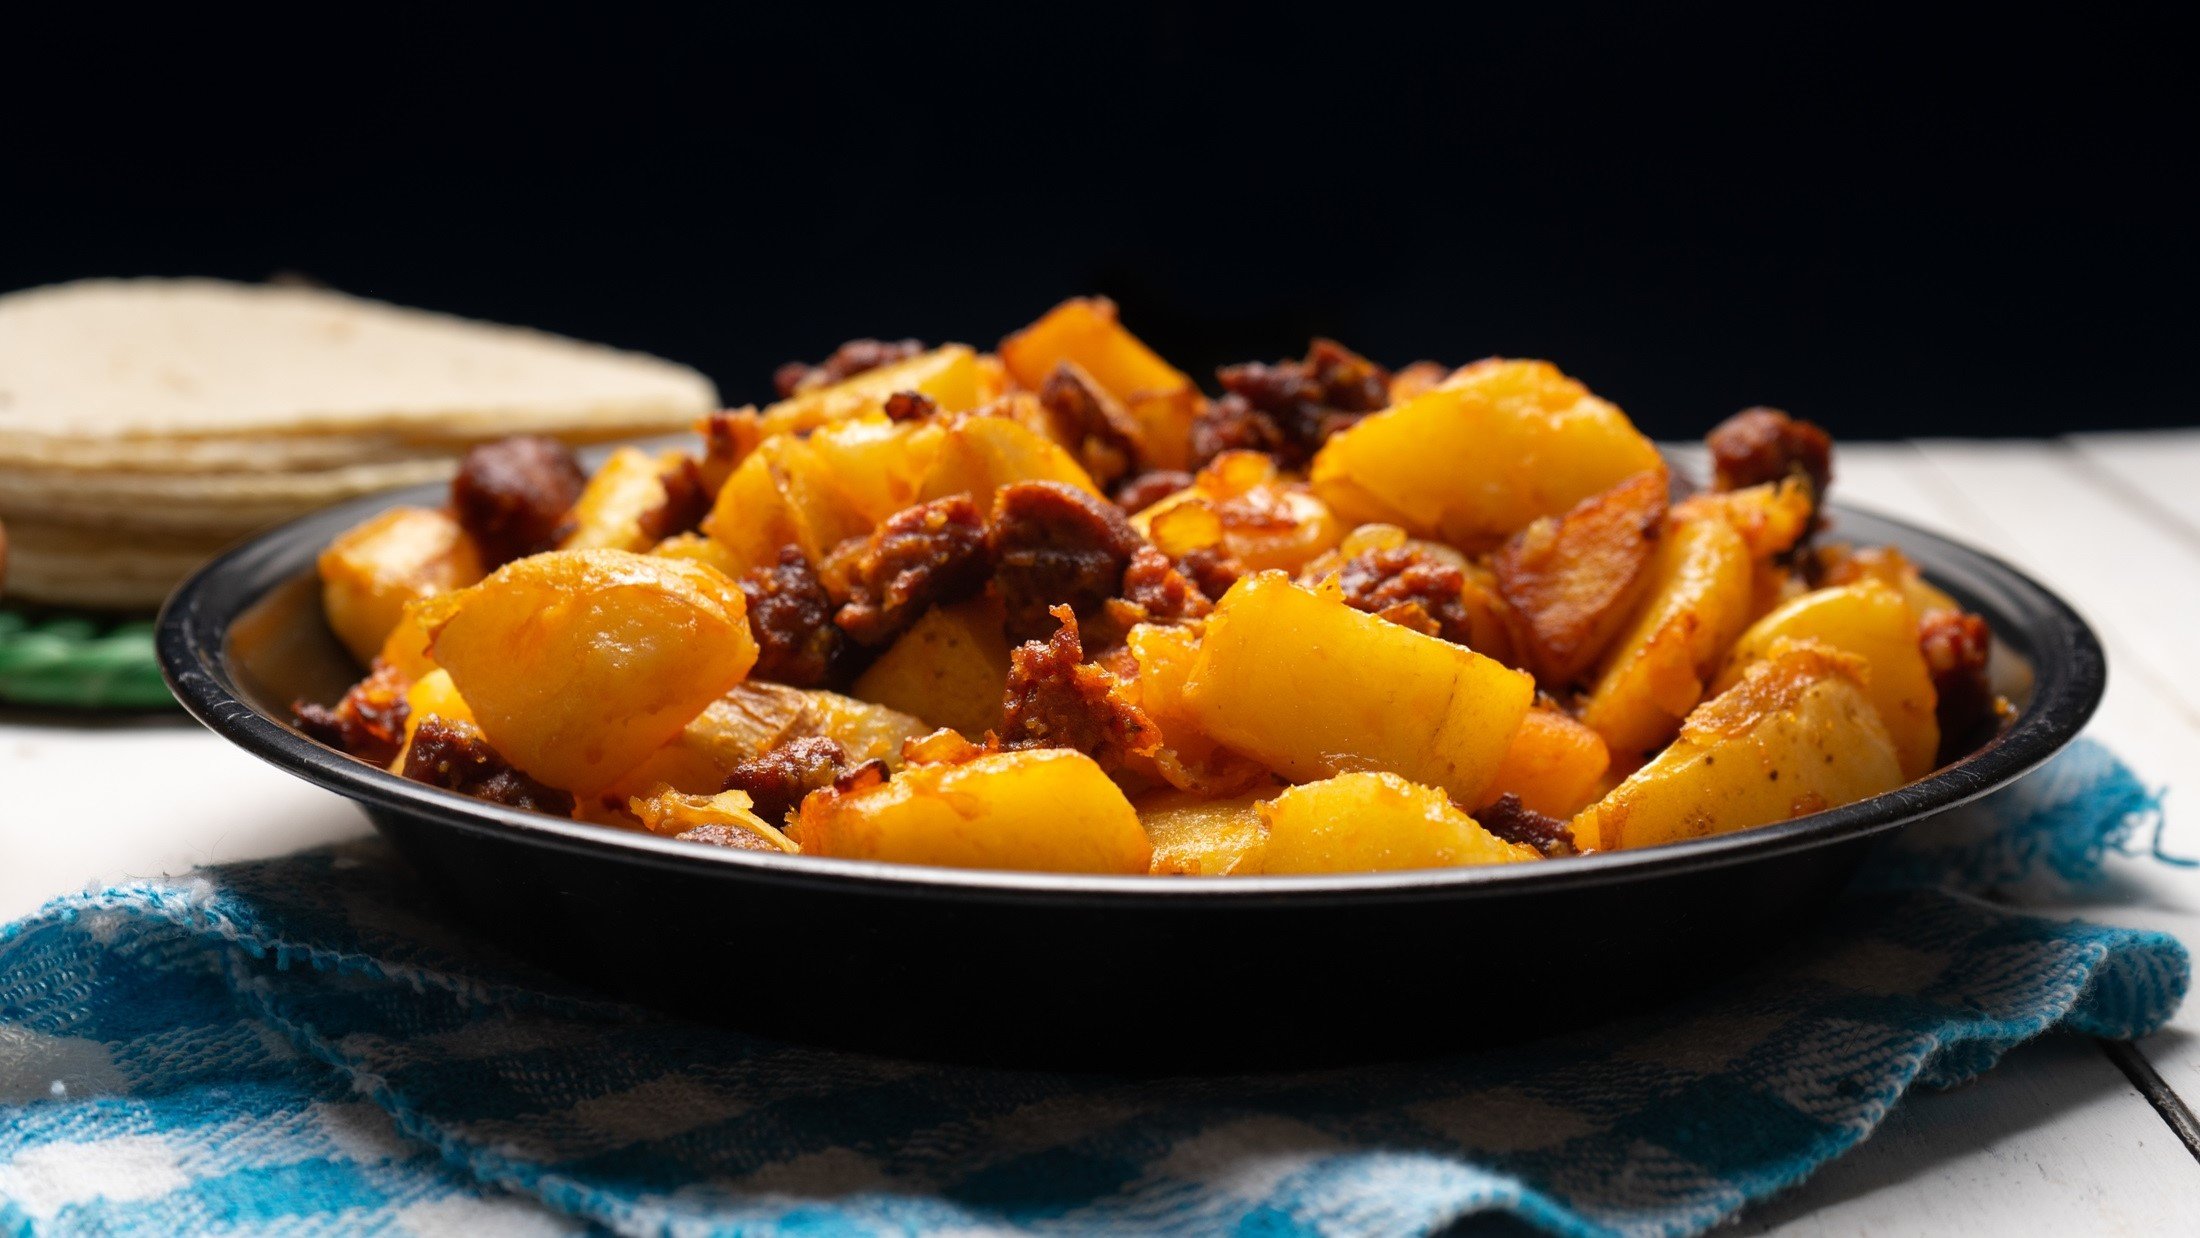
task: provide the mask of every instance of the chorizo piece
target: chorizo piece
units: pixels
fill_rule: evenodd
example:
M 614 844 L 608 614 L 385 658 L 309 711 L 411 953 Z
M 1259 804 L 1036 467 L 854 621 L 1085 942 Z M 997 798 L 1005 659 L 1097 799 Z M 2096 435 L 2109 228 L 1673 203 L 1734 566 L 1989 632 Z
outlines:
M 492 570 L 510 561 L 553 548 L 559 540 L 566 517 L 585 487 L 586 478 L 572 450 L 561 441 L 537 436 L 520 436 L 475 446 L 464 456 L 451 488 L 452 507 L 459 524 L 476 545 L 485 566 Z

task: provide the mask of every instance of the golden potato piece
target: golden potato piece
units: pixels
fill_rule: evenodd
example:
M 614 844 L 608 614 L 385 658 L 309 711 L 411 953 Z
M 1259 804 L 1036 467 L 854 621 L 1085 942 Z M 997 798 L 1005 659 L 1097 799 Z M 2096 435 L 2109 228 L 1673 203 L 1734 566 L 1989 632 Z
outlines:
M 1145 797 L 1136 806 L 1153 848 L 1150 872 L 1157 875 L 1206 876 L 1256 875 L 1262 873 L 1267 827 L 1259 812 L 1260 803 L 1278 793 L 1273 786 L 1262 791 L 1218 799 L 1182 791 L 1168 791 Z
M 1752 664 L 1734 686 L 1693 712 L 1671 746 L 1572 821 L 1577 845 L 1609 850 L 1644 846 L 1728 832 L 1787 819 L 1877 795 L 1902 785 L 1903 778 L 1891 737 L 1864 690 L 1862 661 L 1822 645 L 1788 642 L 1770 657 Z
M 1313 460 L 1312 487 L 1347 524 L 1392 523 L 1475 554 L 1493 548 L 1537 518 L 1556 515 L 1632 476 L 1663 467 L 1655 447 L 1616 409 L 1546 362 L 1491 359 L 1462 368 L 1436 388 L 1374 415 L 1331 437 Z
M 1137 767 L 1180 790 L 1211 796 L 1232 795 L 1273 779 L 1263 766 L 1218 744 L 1201 726 L 1186 703 L 1184 691 L 1198 657 L 1199 635 L 1191 628 L 1177 625 L 1137 624 L 1128 633 L 1127 644 L 1137 668 L 1136 695 L 1139 708 L 1161 733 L 1161 747 L 1147 759 L 1151 768 Z
M 338 536 L 318 558 L 324 609 L 329 625 L 361 664 L 372 660 L 398 626 L 406 604 L 419 598 L 463 588 L 479 581 L 485 573 L 478 552 L 452 516 L 443 511 L 399 506 L 372 518 Z
M 1581 707 L 1581 720 L 1602 735 L 1615 756 L 1642 756 L 1664 744 L 1702 697 L 1705 682 L 1748 621 L 1752 603 L 1753 562 L 1747 543 L 1718 512 L 1674 513 L 1649 567 L 1650 587 L 1621 636 L 1605 656 L 1594 686 Z
M 999 603 L 982 595 L 951 606 L 931 608 L 854 682 L 853 695 L 955 730 L 975 741 L 1001 725 L 1010 654 Z
M 968 493 L 990 515 L 996 491 L 1003 486 L 1020 481 L 1058 481 L 1094 494 L 1101 493 L 1085 470 L 1060 444 L 1010 417 L 967 416 L 948 425 L 918 491 L 918 500 L 925 501 Z
M 939 425 L 929 423 L 893 422 L 882 414 L 872 414 L 820 428 L 804 441 L 866 527 L 874 526 L 918 500 L 918 491 L 945 434 Z
M 730 475 L 702 524 L 702 531 L 719 550 L 721 567 L 733 576 L 775 562 L 782 547 L 796 544 L 813 563 L 819 561 L 843 540 L 869 532 L 869 525 L 842 492 L 826 463 L 806 440 L 784 437 L 765 439 Z
M 1534 850 L 1492 836 L 1440 791 L 1388 773 L 1352 772 L 1288 789 L 1256 808 L 1268 827 L 1262 857 L 1263 871 L 1269 874 L 1358 872 L 1511 863 L 1541 858 Z
M 889 396 L 907 390 L 930 399 L 942 412 L 962 412 L 979 406 L 983 377 L 976 353 L 966 345 L 950 344 L 900 361 L 861 372 L 839 383 L 810 390 L 766 407 L 759 416 L 756 432 L 765 437 L 805 433 L 825 425 L 881 411 Z
M 1350 770 L 1385 770 L 1447 791 L 1462 802 L 1475 802 L 1495 772 L 1534 695 L 1532 678 L 1465 648 L 1368 615 L 1293 584 L 1279 572 L 1245 576 L 1227 592 L 1212 615 L 1184 693 L 1185 708 L 1208 736 L 1297 780 L 1312 780 Z
M 1498 591 L 1522 622 L 1530 663 L 1541 680 L 1556 689 L 1572 684 L 1590 669 L 1627 620 L 1649 580 L 1649 567 L 1664 526 L 1669 481 L 1663 468 L 1638 475 L 1580 503 L 1562 516 L 1539 519 L 1511 538 L 1491 561 Z
M 1076 364 L 1125 407 L 1139 424 L 1147 467 L 1181 469 L 1189 462 L 1189 432 L 1202 400 L 1190 377 L 1170 366 L 1120 324 L 1115 303 L 1104 298 L 1076 298 L 1061 303 L 1030 326 L 1006 338 L 999 347 L 1000 360 L 1017 382 L 1028 390 L 1039 391 L 1063 360 Z
M 572 527 L 558 543 L 560 549 L 604 549 L 646 551 L 661 538 L 649 524 L 667 502 L 666 474 L 680 465 L 681 455 L 671 451 L 656 456 L 632 447 L 621 447 L 591 477 L 567 517 Z
M 1875 579 L 1855 584 L 1817 590 L 1796 598 L 1758 620 L 1737 641 L 1715 690 L 1722 691 L 1739 681 L 1750 665 L 1771 655 L 1782 641 L 1813 640 L 1863 659 L 1867 670 L 1865 689 L 1891 736 L 1904 778 L 1914 780 L 1933 770 L 1940 739 L 1936 715 L 1937 697 L 1929 669 L 1918 642 L 1917 616 L 1902 594 Z
M 431 652 L 472 708 L 492 745 L 513 765 L 544 783 L 582 795 L 598 793 L 677 735 L 687 723 L 745 676 L 759 654 L 748 628 L 744 595 L 724 574 L 695 562 L 608 550 L 552 552 L 514 561 L 465 594 L 450 617 L 431 633 Z
M 1611 761 L 1608 747 L 1597 733 L 1558 708 L 1539 702 L 1523 719 L 1477 808 L 1509 793 L 1517 795 L 1526 808 L 1562 820 L 1570 818 L 1596 797 Z
M 1062 749 L 1036 749 L 982 755 L 959 763 L 909 764 L 886 782 L 846 791 L 830 790 L 811 793 L 799 813 L 799 835 L 805 854 L 953 867 L 1099 873 L 1145 873 L 1152 848 L 1131 804 L 1094 761 L 1081 753 Z

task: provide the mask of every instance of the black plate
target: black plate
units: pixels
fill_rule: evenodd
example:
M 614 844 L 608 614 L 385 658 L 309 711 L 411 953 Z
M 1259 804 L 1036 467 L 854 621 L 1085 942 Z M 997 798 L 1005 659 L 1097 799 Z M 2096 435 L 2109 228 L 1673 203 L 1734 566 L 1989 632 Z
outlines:
M 505 808 L 413 783 L 312 742 L 286 724 L 293 698 L 333 701 L 358 672 L 322 623 L 312 561 L 337 532 L 394 503 L 440 503 L 437 486 L 337 506 L 275 530 L 214 560 L 176 591 L 160 618 L 159 653 L 175 694 L 204 724 L 258 757 L 358 802 L 449 905 L 497 938 L 605 990 L 775 1035 L 933 1057 L 1166 1067 L 1205 1061 L 1282 1063 L 1392 1055 L 1504 1037 L 1618 1010 L 1730 972 L 1816 917 L 1845 884 L 1872 838 L 2011 783 L 2068 744 L 2093 713 L 2106 680 L 2102 647 L 2071 607 L 2000 560 L 1884 517 L 1834 505 L 1838 534 L 1860 544 L 1895 544 L 1996 632 L 1998 675 L 2020 707 L 2012 723 L 1955 764 L 1895 792 L 1776 825 L 1655 848 L 1528 865 L 1365 874 L 1199 880 L 952 870 L 717 849 Z

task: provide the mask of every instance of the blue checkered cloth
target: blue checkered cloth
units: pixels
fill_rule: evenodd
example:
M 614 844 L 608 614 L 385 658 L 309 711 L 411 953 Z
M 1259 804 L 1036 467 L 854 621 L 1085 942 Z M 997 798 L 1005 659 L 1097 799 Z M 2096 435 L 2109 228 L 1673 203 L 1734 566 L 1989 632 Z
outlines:
M 1868 1135 L 1912 1084 L 1947 1086 L 1983 1072 L 2010 1046 L 2055 1027 L 2123 1039 L 2160 1027 L 2186 991 L 2187 953 L 2163 935 L 2030 917 L 1949 889 L 2087 881 L 2159 805 L 2103 750 L 2083 744 L 2025 783 L 1943 825 L 1912 831 L 1822 929 L 1775 962 L 1676 1007 L 1539 1043 L 1427 1062 L 1282 1075 L 1152 1079 L 925 1066 L 763 1041 L 592 999 L 473 943 L 432 915 L 381 847 L 369 844 L 70 896 L 0 931 L 0 1229 L 28 1234 L 327 1233 L 939 1233 L 953 1231 L 1396 1234 L 1428 1232 L 1476 1211 L 1500 1210 L 1555 1234 L 1692 1234 L 1803 1178 Z

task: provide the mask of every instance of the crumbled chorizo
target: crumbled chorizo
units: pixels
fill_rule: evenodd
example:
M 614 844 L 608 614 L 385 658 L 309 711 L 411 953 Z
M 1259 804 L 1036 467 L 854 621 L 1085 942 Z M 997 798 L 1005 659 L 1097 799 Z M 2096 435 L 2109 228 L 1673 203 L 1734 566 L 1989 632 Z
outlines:
M 1069 748 L 1085 753 L 1110 772 L 1121 769 L 1127 756 L 1154 754 L 1160 747 L 1161 733 L 1139 706 L 1126 697 L 1121 679 L 1102 667 L 1085 663 L 1076 615 L 1069 606 L 1055 606 L 1052 613 L 1059 622 L 1058 630 L 1047 640 L 1025 642 L 1012 651 L 999 744 L 1002 749 Z
M 657 506 L 643 513 L 637 521 L 642 534 L 652 542 L 696 530 L 710 509 L 713 497 L 706 483 L 702 469 L 695 459 L 683 454 L 659 474 L 665 497 Z
M 1723 421 L 1705 437 L 1714 468 L 1714 489 L 1732 491 L 1800 475 L 1810 480 L 1815 497 L 1822 498 L 1832 480 L 1830 436 L 1820 427 L 1774 408 L 1750 408 Z
M 1469 646 L 1472 621 L 1462 598 L 1467 583 L 1461 568 L 1415 546 L 1370 549 L 1345 561 L 1335 573 L 1343 601 L 1354 608 L 1427 634 Z
M 873 758 L 840 773 L 832 781 L 832 789 L 838 793 L 849 794 L 884 784 L 890 779 L 890 769 L 882 759 Z
M 1937 695 L 1936 713 L 1942 744 L 1939 759 L 1944 762 L 1967 751 L 1978 739 L 1980 731 L 1995 714 L 1995 697 L 1988 674 L 1991 646 L 1991 630 L 1979 615 L 1947 609 L 1935 609 L 1922 616 L 1919 625 L 1919 645 L 1927 663 Z
M 832 785 L 847 766 L 847 752 L 838 742 L 821 736 L 794 738 L 732 769 L 722 789 L 744 791 L 750 796 L 754 813 L 769 822 L 781 821 L 798 808 L 808 792 Z
M 310 738 L 378 766 L 388 766 L 402 747 L 404 726 L 409 716 L 405 685 L 394 669 L 378 659 L 367 676 L 352 687 L 333 709 L 301 700 L 291 706 L 297 727 Z
M 831 554 L 820 576 L 840 605 L 834 622 L 852 639 L 865 647 L 885 644 L 917 620 L 928 606 L 957 599 L 980 588 L 986 578 L 988 532 L 977 504 L 967 495 L 955 495 L 902 509 L 866 537 L 849 539 Z
M 1137 513 L 1194 484 L 1192 474 L 1176 470 L 1154 470 L 1135 475 L 1123 481 L 1112 493 L 1115 503 L 1126 512 Z
M 674 835 L 677 840 L 700 843 L 732 849 L 779 853 L 780 848 L 753 830 L 734 825 L 719 823 L 708 823 Z
M 1072 485 L 1049 481 L 1027 481 L 1001 487 L 985 537 L 992 556 L 995 587 L 1005 606 L 1005 630 L 1012 643 L 1043 639 L 1054 629 L 1050 609 L 1064 603 L 1080 616 L 1090 616 L 1121 592 L 1125 571 L 1142 541 L 1119 508 Z
M 1203 466 L 1225 452 L 1241 450 L 1280 455 L 1285 451 L 1285 435 L 1271 416 L 1253 407 L 1244 397 L 1229 393 L 1209 403 L 1196 417 L 1190 430 L 1190 454 L 1195 466 Z
M 784 364 L 774 373 L 774 386 L 781 398 L 789 398 L 805 391 L 838 383 L 861 373 L 913 357 L 924 351 L 923 343 L 914 339 L 887 341 L 866 338 L 846 341 L 824 361 L 814 366 L 798 361 Z
M 935 415 L 938 411 L 937 404 L 927 396 L 915 391 L 900 391 L 889 395 L 883 406 L 884 413 L 892 422 L 922 421 Z
M 1062 361 L 1041 387 L 1038 398 L 1053 428 L 1053 436 L 1070 450 L 1097 483 L 1105 487 L 1127 474 L 1140 457 L 1143 431 L 1127 409 L 1072 362 Z
M 544 784 L 511 766 L 477 731 L 432 716 L 423 719 L 416 729 L 401 772 L 409 779 L 492 802 L 564 816 L 571 815 L 575 805 L 572 795 Z
M 455 518 L 475 544 L 488 568 L 555 547 L 568 515 L 587 480 L 571 448 L 556 440 L 537 436 L 520 436 L 475 446 L 465 455 L 450 489 Z
M 1489 833 L 1506 841 L 1533 848 L 1548 859 L 1578 854 L 1577 847 L 1569 823 L 1526 807 L 1518 795 L 1508 792 L 1494 802 L 1475 813 L 1473 818 Z
M 1210 440 L 1202 440 L 1198 423 L 1194 429 L 1194 452 L 1200 464 L 1213 457 L 1202 449 L 1230 433 L 1250 440 L 1273 435 L 1277 444 L 1263 447 L 1249 441 L 1229 445 L 1275 453 L 1286 465 L 1303 465 L 1329 436 L 1389 404 L 1390 372 L 1331 340 L 1316 338 L 1303 361 L 1271 364 L 1253 363 L 1224 367 L 1216 375 L 1226 394 L 1208 411 L 1215 415 Z
M 1219 600 L 1245 573 L 1244 565 L 1220 547 L 1194 548 L 1176 559 L 1176 566 L 1209 598 Z
M 796 687 L 815 687 L 829 681 L 846 647 L 846 636 L 834 621 L 837 607 L 798 546 L 783 547 L 775 564 L 751 568 L 738 583 L 747 600 L 747 621 L 760 652 L 752 673 L 754 677 Z
M 1167 623 L 1203 616 L 1212 610 L 1212 602 L 1194 581 L 1162 552 L 1150 545 L 1140 545 L 1123 574 L 1122 599 L 1138 607 L 1147 621 Z

